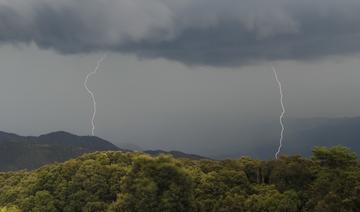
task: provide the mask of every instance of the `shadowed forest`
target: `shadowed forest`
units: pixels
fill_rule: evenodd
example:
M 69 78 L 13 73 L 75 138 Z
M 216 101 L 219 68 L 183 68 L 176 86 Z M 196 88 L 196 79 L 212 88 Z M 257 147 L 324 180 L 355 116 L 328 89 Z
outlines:
M 265 212 L 278 211 L 282 212 L 303 211 L 333 212 L 344 211 L 357 211 L 360 207 L 360 169 L 357 155 L 348 148 L 340 146 L 333 147 L 314 147 L 311 158 L 306 158 L 299 156 L 282 156 L 277 160 L 262 161 L 244 157 L 234 160 L 208 160 L 176 159 L 169 155 L 151 156 L 143 153 L 112 151 L 91 153 L 65 162 L 47 165 L 33 171 L 4 172 L 0 174 L 0 211 L 135 211 L 139 212 L 174 211 L 199 211 L 240 212 L 244 211 Z

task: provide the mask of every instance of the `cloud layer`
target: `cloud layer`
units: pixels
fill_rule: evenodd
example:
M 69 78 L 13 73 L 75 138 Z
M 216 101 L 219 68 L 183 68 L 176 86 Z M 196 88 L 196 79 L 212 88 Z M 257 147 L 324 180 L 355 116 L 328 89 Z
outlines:
M 41 48 L 49 48 L 64 54 L 77 53 L 86 53 L 96 51 L 112 51 L 128 53 L 133 53 L 141 57 L 155 58 L 159 57 L 178 61 L 188 64 L 199 64 L 219 66 L 232 66 L 267 60 L 296 59 L 302 60 L 309 59 L 316 59 L 331 55 L 340 55 L 356 53 L 360 50 L 360 1 L 355 0 L 221 0 L 72 0 L 0 0 L 0 43 L 35 43 Z

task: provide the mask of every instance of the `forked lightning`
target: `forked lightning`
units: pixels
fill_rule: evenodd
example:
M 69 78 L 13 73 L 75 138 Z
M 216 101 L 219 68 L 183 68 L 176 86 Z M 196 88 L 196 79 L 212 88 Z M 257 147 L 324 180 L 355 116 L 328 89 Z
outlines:
M 283 143 L 284 133 L 285 129 L 283 121 L 283 118 L 286 112 L 285 107 L 283 101 L 284 96 L 283 93 L 282 85 L 278 77 L 278 75 L 276 70 L 273 66 L 272 68 L 273 72 L 277 83 L 279 88 L 280 94 L 280 101 L 282 109 L 282 111 L 279 119 L 281 127 L 281 131 L 280 135 L 279 146 L 277 152 L 275 154 L 275 158 L 278 159 L 279 154 L 280 154 Z
M 97 109 L 95 96 L 93 92 L 88 88 L 87 83 L 89 79 L 89 77 L 95 74 L 99 71 L 100 66 L 105 59 L 106 58 L 106 54 L 104 54 L 97 62 L 97 64 L 95 68 L 92 72 L 88 73 L 86 77 L 84 82 L 84 86 L 87 91 L 90 95 L 93 103 L 93 113 L 91 119 L 91 124 L 92 126 L 91 131 L 91 135 L 94 136 L 95 134 L 95 118 Z

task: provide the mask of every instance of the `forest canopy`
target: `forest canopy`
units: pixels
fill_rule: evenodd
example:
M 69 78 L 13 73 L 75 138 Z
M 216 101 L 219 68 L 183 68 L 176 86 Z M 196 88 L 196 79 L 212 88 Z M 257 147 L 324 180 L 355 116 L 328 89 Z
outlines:
M 160 211 L 217 211 L 221 212 L 262 211 L 282 211 L 286 212 L 299 211 L 357 211 L 360 207 L 360 169 L 357 155 L 346 147 L 337 146 L 333 147 L 314 147 L 312 157 L 306 158 L 299 156 L 283 156 L 276 160 L 265 161 L 242 157 L 236 160 L 205 160 L 175 159 L 167 154 L 154 157 L 142 153 L 113 151 L 91 153 L 65 162 L 48 165 L 33 171 L 6 172 L 0 173 L 0 212 L 13 211 L 139 211 L 155 212 Z

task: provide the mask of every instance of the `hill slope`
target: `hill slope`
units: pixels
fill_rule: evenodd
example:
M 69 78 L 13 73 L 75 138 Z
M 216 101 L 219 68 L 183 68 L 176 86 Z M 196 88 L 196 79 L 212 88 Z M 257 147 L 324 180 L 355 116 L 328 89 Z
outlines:
M 110 142 L 97 137 L 89 136 L 79 136 L 60 131 L 51 133 L 37 137 L 31 136 L 26 137 L 4 132 L 0 132 L 0 171 L 14 171 L 24 169 L 31 170 L 39 167 L 43 165 L 55 162 L 62 162 L 74 158 L 83 154 L 98 151 L 130 151 L 118 147 Z M 160 150 L 152 151 L 145 151 L 145 152 L 152 155 L 169 154 L 177 158 L 202 159 L 207 159 L 204 157 L 185 153 L 177 151 L 172 151 L 168 152 Z
M 40 167 L 42 165 L 51 163 L 56 161 L 61 162 L 81 155 L 89 152 L 111 150 L 120 150 L 118 147 L 109 142 L 97 137 L 83 136 L 79 136 L 64 132 L 56 132 L 36 137 L 31 136 L 27 137 L 17 135 L 3 132 L 0 132 L 0 171 L 6 171 L 24 169 L 32 169 Z

